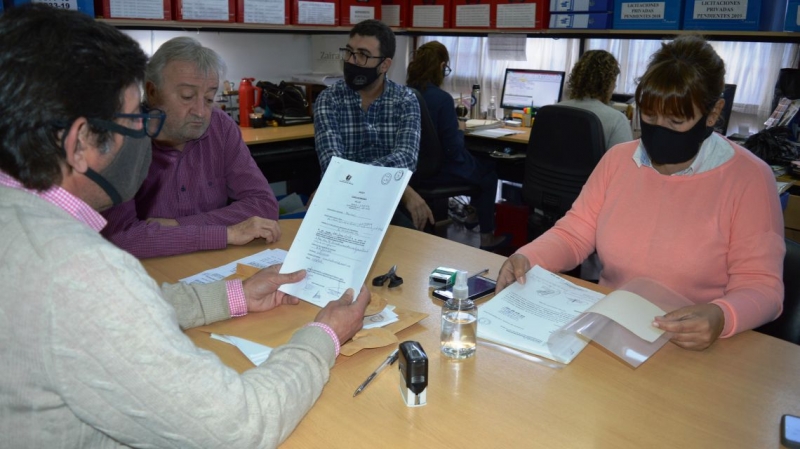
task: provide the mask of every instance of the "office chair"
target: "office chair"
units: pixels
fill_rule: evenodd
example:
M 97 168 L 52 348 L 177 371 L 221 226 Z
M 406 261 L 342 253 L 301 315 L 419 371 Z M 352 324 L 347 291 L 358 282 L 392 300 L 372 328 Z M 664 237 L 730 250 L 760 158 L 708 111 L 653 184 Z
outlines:
M 563 105 L 551 105 L 540 108 L 535 117 L 528 145 L 522 192 L 523 200 L 531 209 L 529 220 L 529 239 L 536 238 L 556 223 L 571 207 L 589 176 L 605 151 L 605 140 L 602 125 L 599 118 L 591 111 Z
M 785 238 L 786 250 L 783 269 L 784 296 L 783 313 L 775 320 L 759 327 L 754 330 L 762 333 L 800 345 L 800 243 Z
M 737 85 L 733 84 L 725 84 L 722 98 L 726 101 L 718 120 L 714 127 L 717 132 L 724 136 L 727 136 L 728 127 L 732 110 Z
M 420 145 L 417 164 L 417 169 L 412 176 L 410 183 L 411 187 L 424 199 L 433 212 L 435 221 L 438 222 L 448 218 L 448 199 L 457 196 L 473 196 L 481 192 L 477 186 L 466 184 L 453 184 L 441 185 L 437 183 L 436 176 L 441 170 L 445 163 L 445 156 L 440 141 L 423 96 L 418 90 L 410 88 L 416 96 L 420 106 L 421 122 L 421 130 Z M 432 227 L 428 226 L 425 232 L 433 232 Z

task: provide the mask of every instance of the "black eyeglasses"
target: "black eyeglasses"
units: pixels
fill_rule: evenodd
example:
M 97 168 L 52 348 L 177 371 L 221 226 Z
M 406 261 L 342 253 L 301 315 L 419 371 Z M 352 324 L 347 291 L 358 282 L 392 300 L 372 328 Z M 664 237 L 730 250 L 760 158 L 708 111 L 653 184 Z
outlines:
M 341 59 L 346 62 L 353 58 L 356 65 L 361 66 L 366 66 L 370 58 L 371 59 L 380 59 L 382 63 L 382 61 L 386 59 L 386 57 L 380 56 L 370 56 L 366 54 L 361 52 L 357 52 L 349 48 L 339 48 Z
M 91 118 L 87 120 L 94 125 L 116 133 L 134 138 L 141 138 L 147 136 L 154 138 L 159 134 L 164 124 L 166 114 L 159 109 L 151 109 L 143 104 L 140 107 L 141 113 L 117 113 L 112 116 L 118 118 L 136 120 L 142 120 L 142 127 L 139 129 L 133 129 L 112 121 Z
M 452 70 L 448 65 L 445 65 L 443 71 L 443 76 L 445 77 L 451 74 Z

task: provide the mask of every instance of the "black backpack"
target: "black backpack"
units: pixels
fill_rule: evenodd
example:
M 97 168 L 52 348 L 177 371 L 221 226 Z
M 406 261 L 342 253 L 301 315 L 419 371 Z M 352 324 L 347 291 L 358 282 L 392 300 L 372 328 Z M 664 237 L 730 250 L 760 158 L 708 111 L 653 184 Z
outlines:
M 308 122 L 310 122 L 308 107 L 308 103 L 303 92 L 299 87 L 282 81 L 277 85 L 268 81 L 259 81 L 256 86 L 262 88 L 262 102 L 261 107 L 266 106 L 274 118 L 276 118 L 283 126 L 285 119 L 297 119 L 308 118 Z

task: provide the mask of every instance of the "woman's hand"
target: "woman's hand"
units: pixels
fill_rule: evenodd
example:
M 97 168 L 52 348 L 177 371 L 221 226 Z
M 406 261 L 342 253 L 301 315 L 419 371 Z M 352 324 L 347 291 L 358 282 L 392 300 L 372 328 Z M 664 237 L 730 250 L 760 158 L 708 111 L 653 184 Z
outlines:
M 525 274 L 531 269 L 530 261 L 524 256 L 520 254 L 514 254 L 507 259 L 502 266 L 498 275 L 495 293 L 498 293 L 506 287 L 516 281 L 521 284 L 525 284 Z
M 682 348 L 696 350 L 702 350 L 707 348 L 717 340 L 724 327 L 724 315 L 722 309 L 715 304 L 701 304 L 699 305 L 687 306 L 669 313 L 662 317 L 655 317 L 653 326 L 673 334 L 671 341 Z

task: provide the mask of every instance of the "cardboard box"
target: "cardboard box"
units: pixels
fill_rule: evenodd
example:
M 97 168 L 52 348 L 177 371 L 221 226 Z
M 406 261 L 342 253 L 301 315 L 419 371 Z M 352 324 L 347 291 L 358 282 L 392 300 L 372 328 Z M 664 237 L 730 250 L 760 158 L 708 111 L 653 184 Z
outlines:
M 784 28 L 785 31 L 800 31 L 800 0 L 790 0 L 787 6 Z
M 293 0 L 292 9 L 292 25 L 339 26 L 339 0 Z
M 236 22 L 236 0 L 173 0 L 174 9 L 173 13 L 175 20 L 182 21 L 198 21 L 221 22 Z
M 97 2 L 100 9 L 97 13 L 105 18 L 136 19 L 168 20 L 172 20 L 172 5 L 171 0 L 141 0 L 136 2 L 132 2 L 128 0 L 102 0 L 102 2 Z
M 76 10 L 87 14 L 95 18 L 95 9 L 94 0 L 74 0 L 72 1 L 38 1 L 41 3 L 46 3 L 64 9 Z M 12 7 L 31 3 L 31 0 L 3 0 L 3 2 L 7 8 L 12 8 Z M 0 12 L 3 10 L 0 4 Z
M 381 5 L 381 20 L 390 27 L 398 27 L 403 28 L 409 26 L 409 0 L 382 0 Z
M 493 0 L 452 0 L 452 14 L 451 23 L 453 28 L 493 28 L 495 25 L 495 9 Z
M 381 20 L 381 0 L 340 0 L 340 14 L 339 21 L 341 26 L 346 26 L 350 27 L 364 20 L 374 19 Z
M 682 26 L 684 7 L 684 0 L 639 1 L 617 0 L 615 4 L 613 23 L 614 29 L 660 30 L 680 30 Z
M 550 12 L 613 12 L 614 8 L 614 4 L 613 0 L 550 0 Z
M 495 27 L 499 29 L 546 29 L 549 23 L 549 5 L 548 0 L 495 0 Z
M 451 10 L 451 0 L 410 0 L 409 20 L 411 27 L 422 28 L 450 28 Z
M 788 204 L 783 213 L 784 217 L 784 225 L 786 229 L 792 229 L 799 233 L 800 233 L 800 186 L 795 185 L 788 190 L 789 196 Z
M 237 0 L 236 19 L 238 23 L 261 24 L 290 25 L 291 21 L 291 0 Z
M 550 29 L 568 28 L 569 29 L 611 29 L 613 22 L 613 13 L 551 13 L 549 24 Z
M 762 0 L 686 0 L 683 28 L 687 30 L 722 30 L 755 31 L 759 30 L 762 7 Z M 780 0 L 767 0 L 767 2 L 777 2 Z

